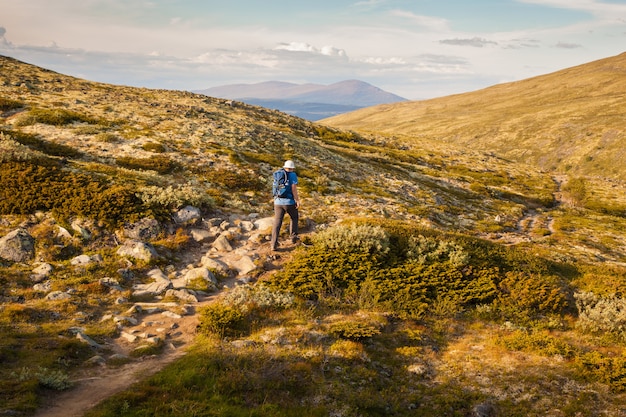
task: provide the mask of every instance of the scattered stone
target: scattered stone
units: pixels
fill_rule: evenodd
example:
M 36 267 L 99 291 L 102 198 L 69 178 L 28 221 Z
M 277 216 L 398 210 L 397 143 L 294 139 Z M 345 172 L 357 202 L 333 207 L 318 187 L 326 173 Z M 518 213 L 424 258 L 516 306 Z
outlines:
M 71 225 L 72 229 L 80 235 L 83 240 L 90 240 L 92 237 L 92 233 L 82 224 L 80 220 L 76 219 L 71 223 Z
M 156 219 L 148 218 L 144 218 L 133 224 L 129 225 L 124 228 L 122 232 L 125 237 L 133 240 L 142 241 L 148 241 L 157 238 L 160 234 L 162 229 L 159 223 Z
M 209 239 L 213 236 L 213 234 L 207 230 L 203 229 L 190 229 L 190 234 L 193 240 L 198 243 L 203 242 Z
M 47 280 L 47 281 L 36 284 L 33 286 L 33 290 L 43 292 L 47 292 L 51 291 L 52 284 L 50 280 Z
M 140 241 L 130 240 L 124 243 L 117 251 L 118 256 L 124 256 L 148 262 L 159 257 L 156 251 L 152 245 Z
M 32 270 L 33 275 L 30 277 L 33 282 L 39 283 L 45 280 L 53 271 L 53 266 L 47 263 L 40 263 L 36 268 Z
M 173 297 L 179 299 L 179 300 L 191 303 L 197 303 L 198 301 L 197 297 L 189 292 L 188 290 L 184 289 L 177 290 L 171 289 L 166 291 L 165 296 L 168 297 Z
M 122 331 L 121 333 L 120 331 L 120 337 L 124 339 L 130 343 L 133 343 L 137 341 L 138 337 L 130 333 Z
M 174 221 L 179 224 L 194 224 L 202 218 L 200 210 L 198 208 L 191 206 L 187 206 L 175 213 L 173 216 Z
M 117 292 L 122 292 L 123 290 L 118 281 L 112 278 L 108 277 L 104 277 L 99 280 L 100 285 L 104 286 L 112 290 L 119 291 Z
M 92 357 L 86 361 L 85 362 L 86 365 L 91 366 L 97 365 L 100 366 L 105 366 L 106 362 L 105 358 L 99 355 L 97 355 Z
M 210 270 L 213 270 L 222 275 L 228 276 L 230 271 L 230 267 L 224 262 L 218 259 L 213 258 L 208 254 L 201 258 L 201 265 L 205 267 Z
M 138 320 L 132 317 L 124 316 L 115 316 L 113 319 L 116 324 L 125 325 L 131 325 L 133 326 L 138 324 Z
M 155 344 L 155 345 L 160 343 L 161 342 L 161 338 L 157 336 L 153 336 L 155 337 L 150 337 L 146 338 L 146 341 L 150 343 Z
M 163 316 L 174 319 L 181 319 L 182 317 L 182 316 L 176 313 L 169 311 L 166 310 L 161 313 Z
M 233 250 L 233 249 L 227 237 L 223 234 L 219 236 L 218 236 L 214 242 L 213 242 L 212 246 L 215 250 L 223 252 L 229 252 Z
M 24 229 L 18 229 L 11 232 L 0 239 L 0 258 L 14 262 L 24 262 L 33 259 L 35 255 L 35 239 Z
M 250 256 L 243 256 L 238 260 L 233 262 L 232 267 L 237 271 L 240 276 L 248 274 L 258 268 Z
M 71 299 L 71 295 L 65 292 L 59 291 L 53 291 L 48 294 L 44 297 L 48 300 L 53 301 L 58 301 L 62 300 Z
M 271 232 L 271 230 L 273 226 L 273 221 L 274 221 L 273 217 L 265 217 L 267 218 L 262 218 L 255 221 L 253 222 L 257 230 Z
M 93 262 L 91 257 L 88 255 L 83 254 L 75 257 L 71 259 L 70 263 L 75 266 L 80 265 L 87 265 Z
M 100 345 L 88 336 L 83 333 L 82 331 L 78 331 L 76 334 L 76 338 L 82 342 L 87 344 L 92 347 L 97 349 L 101 349 L 103 347 Z

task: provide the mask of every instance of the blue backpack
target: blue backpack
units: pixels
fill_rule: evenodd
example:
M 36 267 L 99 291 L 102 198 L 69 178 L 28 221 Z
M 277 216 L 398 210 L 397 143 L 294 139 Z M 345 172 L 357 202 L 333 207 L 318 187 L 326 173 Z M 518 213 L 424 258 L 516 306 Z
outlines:
M 279 169 L 273 173 L 273 181 L 272 192 L 274 197 L 281 198 L 290 198 L 292 194 L 291 193 L 291 189 L 288 174 L 284 169 Z

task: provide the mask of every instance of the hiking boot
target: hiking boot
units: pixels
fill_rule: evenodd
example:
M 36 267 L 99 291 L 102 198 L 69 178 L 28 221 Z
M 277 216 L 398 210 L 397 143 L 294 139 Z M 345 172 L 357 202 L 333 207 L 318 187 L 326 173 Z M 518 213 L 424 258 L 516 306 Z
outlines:
M 298 236 L 294 236 L 291 238 L 291 242 L 294 244 L 295 244 L 300 240 Z

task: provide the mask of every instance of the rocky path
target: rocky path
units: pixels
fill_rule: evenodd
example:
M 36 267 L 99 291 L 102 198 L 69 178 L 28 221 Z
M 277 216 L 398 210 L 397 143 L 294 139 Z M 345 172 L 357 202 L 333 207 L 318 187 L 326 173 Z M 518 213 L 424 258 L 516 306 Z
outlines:
M 213 230 L 207 242 L 198 245 L 184 255 L 180 262 L 185 265 L 177 276 L 204 268 L 209 261 L 213 267 L 218 266 L 224 267 L 230 271 L 229 278 L 217 285 L 215 291 L 209 294 L 192 293 L 197 300 L 180 300 L 176 302 L 160 302 L 158 296 L 151 302 L 136 303 L 125 313 L 114 318 L 119 320 L 120 336 L 107 341 L 104 346 L 95 346 L 96 352 L 100 349 L 106 352 L 94 357 L 91 366 L 86 366 L 72 375 L 74 386 L 66 391 L 55 392 L 42 400 L 43 404 L 34 417 L 79 417 L 105 399 L 128 388 L 133 384 L 154 374 L 183 355 L 194 340 L 199 322 L 198 311 L 201 307 L 216 300 L 223 292 L 236 285 L 251 282 L 250 274 L 259 268 L 266 273 L 278 269 L 296 245 L 286 244 L 278 256 L 271 256 L 268 244 L 259 238 L 272 219 L 262 219 L 256 222 L 241 223 L 237 222 L 231 227 L 222 223 L 217 230 Z M 135 349 L 158 342 L 165 344 L 160 354 L 145 356 L 134 359 L 130 353 Z M 169 280 L 160 275 L 154 281 L 162 283 Z M 121 364 L 117 367 L 112 358 L 119 358 Z M 220 241 L 219 236 L 226 237 Z

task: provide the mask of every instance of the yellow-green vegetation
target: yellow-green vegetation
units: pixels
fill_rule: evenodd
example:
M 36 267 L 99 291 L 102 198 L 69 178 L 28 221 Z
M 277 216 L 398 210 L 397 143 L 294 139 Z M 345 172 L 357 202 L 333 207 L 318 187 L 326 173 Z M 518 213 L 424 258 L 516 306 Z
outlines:
M 426 100 L 388 104 L 366 108 L 320 121 L 320 123 L 340 129 L 351 129 L 359 133 L 383 133 L 396 136 L 399 142 L 407 145 L 429 143 L 433 146 L 452 145 L 488 152 L 510 160 L 529 162 L 546 170 L 578 175 L 626 180 L 625 157 L 623 152 L 625 132 L 617 109 L 624 107 L 626 87 L 623 72 L 626 67 L 626 54 L 619 55 L 525 80 L 497 85 L 473 92 Z
M 278 271 L 259 258 L 258 283 L 233 287 L 200 313 L 200 337 L 186 356 L 157 375 L 108 401 L 90 415 L 296 415 L 307 416 L 418 415 L 425 416 L 490 414 L 513 416 L 578 415 L 619 415 L 626 408 L 624 310 L 626 283 L 626 186 L 623 179 L 621 118 L 603 119 L 597 105 L 622 101 L 621 79 L 605 95 L 574 108 L 563 94 L 556 102 L 566 122 L 547 100 L 538 100 L 563 74 L 522 82 L 523 95 L 511 85 L 424 103 L 406 103 L 412 122 L 385 132 L 350 132 L 305 121 L 274 111 L 185 92 L 113 86 L 72 78 L 0 56 L 0 236 L 23 227 L 35 238 L 36 260 L 53 264 L 49 289 L 72 293 L 71 300 L 45 300 L 45 291 L 33 288 L 33 264 L 0 261 L 0 398 L 12 398 L 0 413 L 33 412 L 41 396 L 66 387 L 91 352 L 72 334 L 78 326 L 98 343 L 118 333 L 112 320 L 101 321 L 103 312 L 112 309 L 118 295 L 130 297 L 130 280 L 116 296 L 99 280 L 122 276 L 141 282 L 154 265 L 181 270 L 184 257 L 196 244 L 188 227 L 171 223 L 173 212 L 189 204 L 202 209 L 204 218 L 252 214 L 271 216 L 270 175 L 286 159 L 295 159 L 300 183 L 303 247 L 282 255 Z M 115 254 L 123 226 L 143 218 L 160 220 L 165 227 L 150 242 L 162 257 L 152 262 L 122 260 Z M 572 80 L 599 85 L 611 71 L 600 74 L 596 65 Z M 103 260 L 75 268 L 69 260 L 78 254 L 101 255 Z M 133 356 L 160 354 L 165 344 L 158 343 L 139 348 Z M 89 237 L 74 227 L 76 221 L 87 226 Z M 376 119 L 377 127 L 392 126 L 389 119 Z M 567 87 L 568 95 L 589 90 Z M 207 285 L 201 279 L 192 286 L 201 290 Z M 570 148 L 557 150 L 554 140 Z
M 108 400 L 86 415 L 99 416 L 156 414 L 161 415 L 351 416 L 376 415 L 464 416 L 481 407 L 508 416 L 544 416 L 556 409 L 571 415 L 613 414 L 626 405 L 624 341 L 605 339 L 598 350 L 597 327 L 580 326 L 575 304 L 585 303 L 585 321 L 608 325 L 614 313 L 598 309 L 599 301 L 582 301 L 575 283 L 583 270 L 545 260 L 523 249 L 509 248 L 468 237 L 424 230 L 402 222 L 375 222 L 359 220 L 317 233 L 311 247 L 303 248 L 280 272 L 252 286 L 237 287 L 201 312 L 201 329 L 204 334 L 185 358 L 151 378 Z M 598 278 L 616 272 L 595 270 Z

